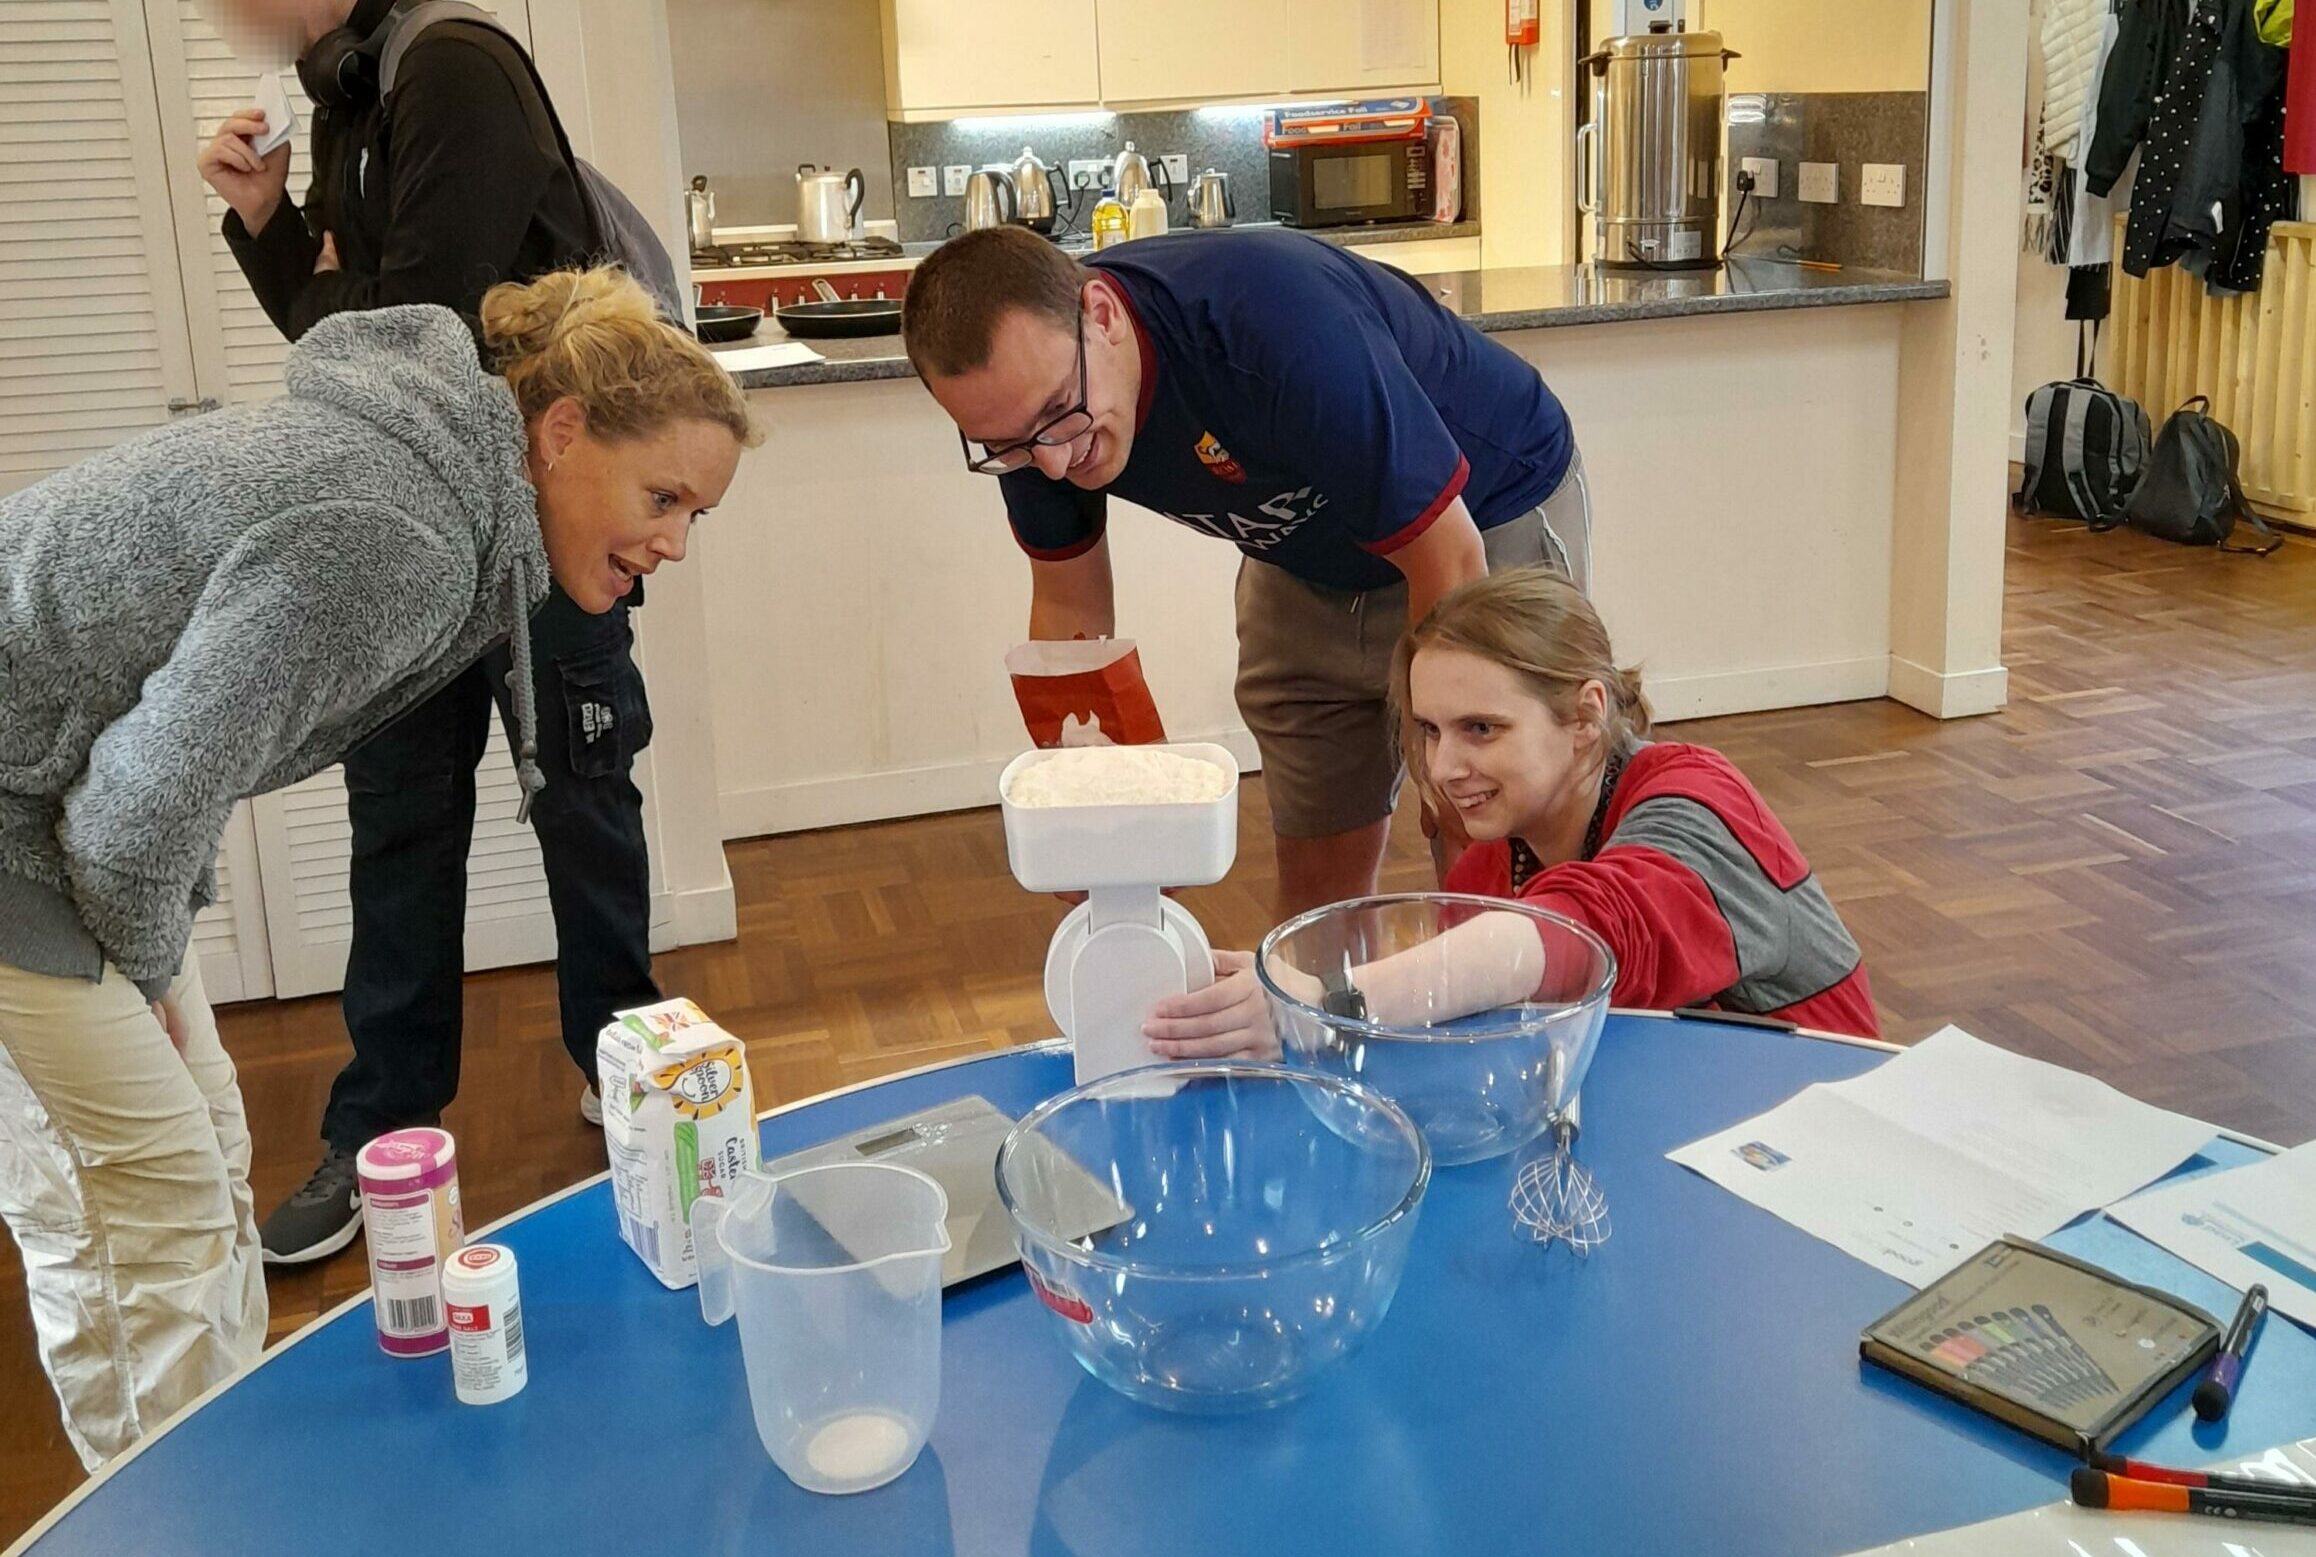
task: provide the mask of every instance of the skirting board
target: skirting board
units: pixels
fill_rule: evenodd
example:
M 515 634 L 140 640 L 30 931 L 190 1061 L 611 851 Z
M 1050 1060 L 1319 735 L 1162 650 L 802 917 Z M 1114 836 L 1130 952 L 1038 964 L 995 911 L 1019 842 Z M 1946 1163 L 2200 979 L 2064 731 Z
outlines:
M 995 802 L 996 781 L 1011 757 L 983 760 L 726 792 L 719 799 L 725 841 L 990 806 Z M 1242 727 L 1219 732 L 1176 735 L 1182 741 L 1206 741 L 1223 745 L 1237 757 L 1243 772 L 1259 768 L 1253 739 Z
M 1994 712 L 2007 704 L 2007 669 L 1999 666 L 1969 672 L 1939 673 L 1894 654 L 1888 661 L 1888 693 L 1893 699 L 1938 718 L 1960 718 Z
M 680 892 L 660 892 L 653 896 L 649 944 L 655 954 L 679 947 L 735 940 L 737 934 L 736 897 L 727 863 L 717 884 Z
M 1662 722 L 1862 700 L 1883 696 L 1888 690 L 1889 664 L 1887 656 L 1689 676 L 1653 678 L 1642 665 L 1644 689 L 1656 719 Z

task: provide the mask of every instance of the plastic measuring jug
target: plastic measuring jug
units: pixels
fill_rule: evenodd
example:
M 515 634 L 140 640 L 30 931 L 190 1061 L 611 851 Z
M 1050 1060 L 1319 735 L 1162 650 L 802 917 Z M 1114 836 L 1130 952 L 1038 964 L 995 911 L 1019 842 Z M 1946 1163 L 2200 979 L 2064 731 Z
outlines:
M 940 1372 L 941 1262 L 949 1247 L 946 1193 L 932 1177 L 899 1165 L 861 1161 L 809 1167 L 775 1177 L 749 1170 L 735 1180 L 730 1197 L 698 1199 L 692 1211 L 702 1317 L 717 1325 L 737 1314 L 752 1410 L 763 1446 L 782 1471 L 807 1491 L 836 1494 L 866 1491 L 901 1476 L 921 1452 L 938 1407 Z

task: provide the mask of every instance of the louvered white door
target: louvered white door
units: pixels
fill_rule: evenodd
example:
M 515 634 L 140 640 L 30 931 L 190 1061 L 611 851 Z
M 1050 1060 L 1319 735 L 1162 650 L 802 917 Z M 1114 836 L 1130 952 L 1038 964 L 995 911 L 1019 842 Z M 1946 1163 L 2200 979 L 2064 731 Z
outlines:
M 218 900 L 195 919 L 192 953 L 200 959 L 205 992 L 213 1005 L 264 997 L 273 993 L 273 978 L 252 812 L 248 802 L 237 806 L 225 835 L 217 867 Z
M 189 175 L 175 182 L 179 247 L 186 256 L 186 294 L 196 357 L 220 386 L 209 393 L 232 402 L 264 401 L 280 393 L 282 363 L 288 347 L 250 291 L 221 233 L 227 205 L 191 172 L 196 155 L 226 116 L 253 103 L 258 71 L 236 57 L 203 16 L 199 0 L 145 0 L 155 43 L 156 75 L 164 120 L 175 128 L 169 150 Z M 302 204 L 311 178 L 309 129 L 314 111 L 292 71 L 283 71 L 283 83 L 300 117 L 289 172 L 289 200 Z M 528 40 L 527 0 L 485 1 L 484 8 L 503 19 L 518 39 Z
M 348 882 L 350 835 L 342 770 L 335 766 L 291 788 L 252 802 L 275 993 L 284 998 L 338 990 L 344 982 L 352 919 Z M 506 741 L 494 718 L 490 741 L 478 777 L 477 819 L 470 856 L 465 933 L 466 967 L 472 970 L 551 960 L 556 950 L 536 841 L 528 825 L 516 821 L 520 797 Z
M 279 394 L 287 344 L 254 298 L 221 234 L 226 205 L 193 174 L 195 156 L 225 117 L 254 101 L 258 71 L 235 56 L 204 18 L 197 0 L 146 0 L 161 109 L 172 134 L 174 210 L 195 359 L 208 394 L 229 402 L 263 401 Z M 341 772 L 335 767 L 295 787 L 250 802 L 273 993 L 285 998 L 341 988 L 352 925 L 347 870 L 350 838 Z M 520 798 L 506 745 L 494 718 L 489 747 L 478 777 L 478 814 L 470 859 L 466 933 L 467 966 L 476 969 L 547 960 L 554 956 L 554 932 L 535 837 L 514 818 Z M 301 119 L 290 167 L 289 198 L 302 203 L 310 178 L 309 126 L 314 112 L 289 71 L 284 83 Z M 526 6 L 516 0 L 489 7 L 527 40 Z
M 199 397 L 188 345 L 165 162 L 143 11 L 135 0 L 0 0 L 0 495 L 170 419 L 172 401 L 187 407 Z

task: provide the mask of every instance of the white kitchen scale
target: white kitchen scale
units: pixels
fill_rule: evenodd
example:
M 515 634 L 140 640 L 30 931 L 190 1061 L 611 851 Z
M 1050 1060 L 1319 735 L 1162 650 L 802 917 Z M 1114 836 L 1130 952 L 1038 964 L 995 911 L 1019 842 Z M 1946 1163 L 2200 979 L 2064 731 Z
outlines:
M 1206 987 L 1215 978 L 1211 945 L 1196 919 L 1162 889 L 1213 884 L 1225 876 L 1235 857 L 1239 765 L 1228 749 L 1207 742 L 1147 747 L 1215 765 L 1230 775 L 1229 787 L 1215 800 L 1184 803 L 1017 807 L 1008 798 L 1017 774 L 1057 753 L 1028 752 L 1007 766 L 998 782 L 1010 866 L 1020 885 L 1033 892 L 1087 892 L 1087 899 L 1063 919 L 1050 944 L 1043 977 L 1049 1010 L 1060 1031 L 1072 1041 L 1077 1083 L 1159 1062 L 1141 1029 L 1157 999 Z

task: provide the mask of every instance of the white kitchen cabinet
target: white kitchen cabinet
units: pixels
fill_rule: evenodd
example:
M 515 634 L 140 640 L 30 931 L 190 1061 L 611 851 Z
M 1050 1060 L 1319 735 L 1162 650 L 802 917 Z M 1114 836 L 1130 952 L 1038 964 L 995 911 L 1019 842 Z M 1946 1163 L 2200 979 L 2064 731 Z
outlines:
M 1101 95 L 1093 0 L 882 0 L 888 113 L 901 118 L 938 118 L 961 112 L 1026 111 L 1095 106 Z
M 1440 80 L 1438 0 L 1284 0 L 1289 90 L 1299 94 L 1341 93 L 1374 96 L 1437 91 Z
M 1106 104 L 1282 96 L 1289 90 L 1288 0 L 1094 0 L 1099 23 L 1101 96 Z

